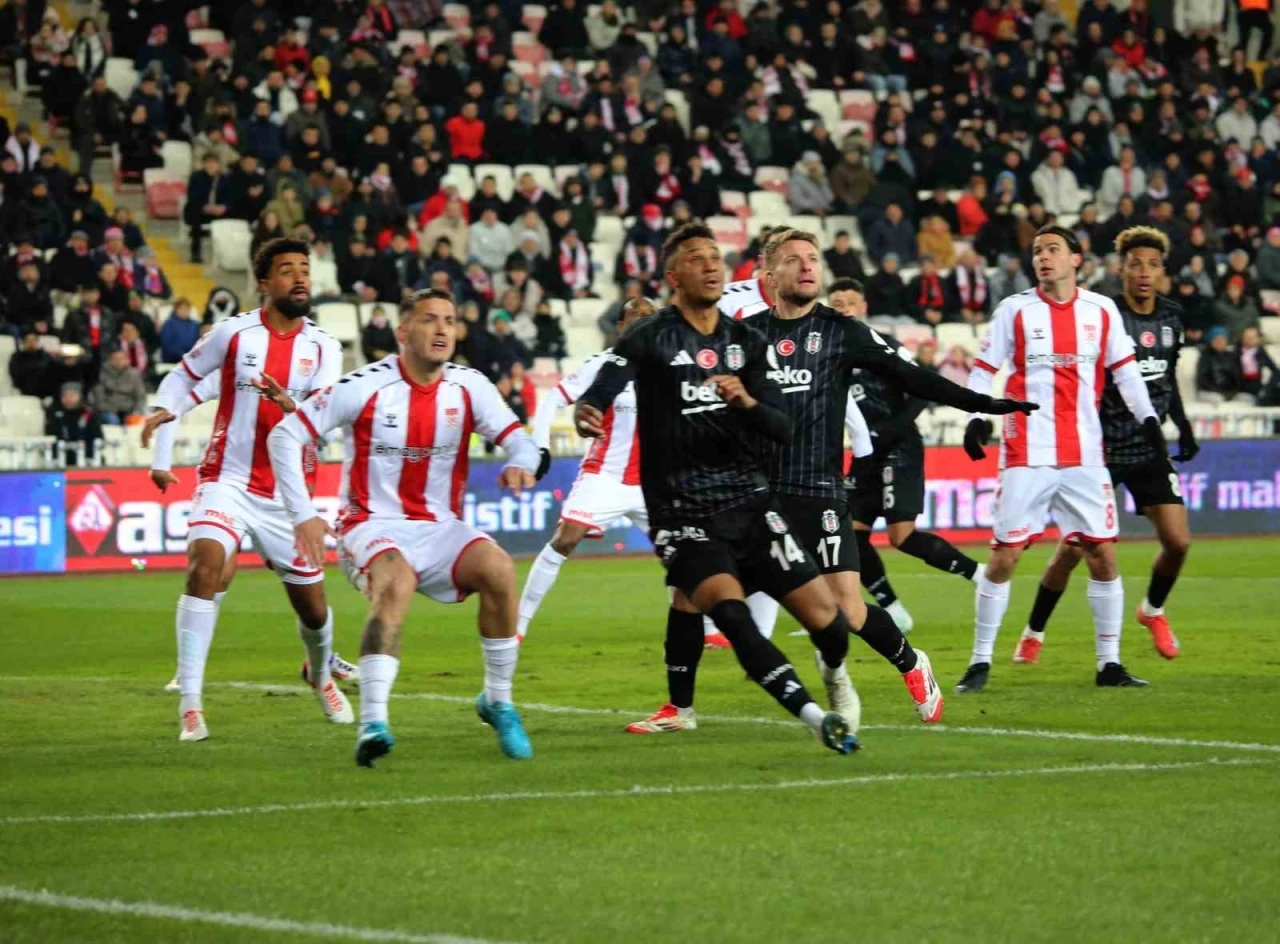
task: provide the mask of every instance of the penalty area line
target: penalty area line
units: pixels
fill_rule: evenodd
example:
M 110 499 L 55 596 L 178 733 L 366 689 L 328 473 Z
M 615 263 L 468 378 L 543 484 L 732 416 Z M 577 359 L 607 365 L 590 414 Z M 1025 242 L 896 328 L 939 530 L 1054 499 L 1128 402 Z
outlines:
M 0 902 L 4 901 L 68 911 L 84 912 L 175 921 L 190 924 L 208 924 L 257 931 L 301 935 L 322 938 L 398 944 L 499 944 L 486 939 L 431 933 L 425 934 L 389 929 L 363 928 L 319 922 L 307 922 L 248 913 L 209 911 L 146 901 L 129 901 L 58 894 L 44 889 L 34 890 L 0 884 Z
M 626 788 L 562 791 L 533 791 L 417 796 L 380 799 L 337 799 L 285 804 L 179 810 L 86 814 L 56 814 L 0 818 L 0 826 L 136 822 L 209 819 L 329 810 L 365 810 L 394 807 L 535 801 L 562 801 L 737 793 L 755 793 L 910 782 L 976 780 L 1093 774 L 1170 772 L 1212 767 L 1268 766 L 1272 761 L 1246 758 L 1219 759 L 1211 758 L 1200 761 L 1156 763 L 1121 763 L 916 773 L 908 772 L 859 775 L 835 778 L 794 779 L 768 783 L 747 783 L 636 785 Z

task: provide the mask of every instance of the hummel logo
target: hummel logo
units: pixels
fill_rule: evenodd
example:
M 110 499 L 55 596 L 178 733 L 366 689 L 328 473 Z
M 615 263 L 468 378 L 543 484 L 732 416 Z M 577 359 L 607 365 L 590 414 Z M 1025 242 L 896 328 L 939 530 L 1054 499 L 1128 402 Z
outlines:
M 694 366 L 694 362 L 692 358 L 686 351 L 682 349 L 675 356 L 672 360 L 669 365 L 673 367 L 680 366 Z

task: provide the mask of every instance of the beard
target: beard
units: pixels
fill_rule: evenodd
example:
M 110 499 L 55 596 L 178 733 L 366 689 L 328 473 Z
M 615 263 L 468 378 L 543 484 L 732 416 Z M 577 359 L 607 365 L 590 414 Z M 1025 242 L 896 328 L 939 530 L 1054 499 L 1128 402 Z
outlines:
M 780 293 L 780 298 L 789 304 L 794 305 L 802 305 L 816 300 L 821 294 L 820 289 L 816 288 L 808 289 L 793 288 L 789 291 L 784 293 Z
M 278 312 L 288 318 L 297 319 L 309 315 L 311 310 L 309 294 L 304 300 L 295 300 L 291 294 L 272 299 Z

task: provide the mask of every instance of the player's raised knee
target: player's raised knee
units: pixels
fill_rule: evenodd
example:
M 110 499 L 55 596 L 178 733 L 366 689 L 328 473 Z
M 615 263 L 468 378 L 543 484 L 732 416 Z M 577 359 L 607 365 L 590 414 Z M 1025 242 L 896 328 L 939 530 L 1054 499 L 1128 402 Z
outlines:
M 204 599 L 212 599 L 215 593 L 223 589 L 224 566 L 225 554 L 221 546 L 215 541 L 197 541 L 192 544 L 189 553 L 186 588 L 187 595 Z
M 460 563 L 459 570 L 460 578 L 464 573 L 476 591 L 482 593 L 506 593 L 515 589 L 516 583 L 514 562 L 508 553 L 493 542 L 483 541 L 473 545 L 467 551 Z

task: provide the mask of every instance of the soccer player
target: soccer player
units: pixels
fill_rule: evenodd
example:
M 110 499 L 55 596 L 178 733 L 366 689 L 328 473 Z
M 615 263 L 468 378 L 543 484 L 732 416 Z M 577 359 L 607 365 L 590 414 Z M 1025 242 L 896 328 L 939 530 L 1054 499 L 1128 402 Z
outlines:
M 276 238 L 261 246 L 252 263 L 264 306 L 218 323 L 165 378 L 158 391 L 159 408 L 148 417 L 142 434 L 144 446 L 158 427 L 173 420 L 198 384 L 214 371 L 221 373 L 219 407 L 208 447 L 198 471 L 199 484 L 189 516 L 187 583 L 178 603 L 176 620 L 181 741 L 202 741 L 209 737 L 202 704 L 204 673 L 218 615 L 215 595 L 225 591 L 226 564 L 248 532 L 282 581 L 298 619 L 298 629 L 310 666 L 321 668 L 310 681 L 325 716 L 334 723 L 353 723 L 352 710 L 328 672 L 334 624 L 324 593 L 322 568 L 295 555 L 290 521 L 276 494 L 277 481 L 265 447 L 269 431 L 295 403 L 330 384 L 340 372 L 342 354 L 340 344 L 307 317 L 310 310 L 309 248 L 303 241 Z
M 1191 546 L 1188 518 L 1176 473 L 1162 450 L 1153 449 L 1129 412 L 1115 383 L 1108 379 L 1102 399 L 1101 418 L 1107 465 L 1113 487 L 1126 486 L 1139 513 L 1146 515 L 1156 531 L 1160 544 L 1146 594 L 1137 611 L 1137 621 L 1150 631 L 1156 651 L 1167 660 L 1179 655 L 1179 642 L 1170 627 L 1163 608 Z M 1115 243 L 1122 260 L 1123 293 L 1114 299 L 1129 337 L 1135 342 L 1139 358 L 1136 362 L 1159 419 L 1172 418 L 1179 431 L 1179 450 L 1173 461 L 1188 462 L 1200 449 L 1186 415 L 1177 386 L 1176 367 L 1182 337 L 1181 306 L 1157 293 L 1171 245 L 1168 236 L 1152 227 L 1138 226 L 1122 231 Z M 1078 547 L 1061 540 L 1041 581 L 1029 620 L 1012 659 L 1014 663 L 1037 663 L 1047 622 L 1083 553 Z
M 700 657 L 703 644 L 701 613 L 707 613 L 730 641 L 743 670 L 787 710 L 802 720 L 829 749 L 848 755 L 859 746 L 847 720 L 837 711 L 824 712 L 813 700 L 784 655 L 758 632 L 745 602 L 744 584 L 754 585 L 778 597 L 809 631 L 829 665 L 841 666 L 848 648 L 848 623 L 818 575 L 811 556 L 798 544 L 769 489 L 766 467 L 769 441 L 786 442 L 791 434 L 778 386 L 768 379 L 763 336 L 742 323 L 721 317 L 716 306 L 724 286 L 724 261 L 708 226 L 691 222 L 674 230 L 664 245 L 665 278 L 673 291 L 674 305 L 639 323 L 618 341 L 591 386 L 577 401 L 574 418 L 580 436 L 602 438 L 605 412 L 628 385 L 634 383 L 641 454 L 641 483 L 657 555 L 667 569 L 666 583 L 674 590 L 665 651 L 669 677 L 686 672 Z
M 522 642 L 545 594 L 552 588 L 561 566 L 584 538 L 601 538 L 609 525 L 625 515 L 647 532 L 648 519 L 640 486 L 640 455 L 635 433 L 636 409 L 634 390 L 624 388 L 604 415 L 605 436 L 594 441 L 581 463 L 579 475 L 563 506 L 555 534 L 532 563 L 519 603 L 518 636 Z M 557 410 L 572 403 L 589 387 L 613 350 L 607 349 L 593 357 L 541 399 L 535 416 L 533 438 L 542 455 L 537 478 L 542 478 L 550 468 L 550 428 Z M 618 322 L 619 336 L 632 325 L 656 313 L 654 303 L 643 297 L 630 300 L 623 306 Z
M 151 479 L 160 492 L 165 492 L 170 485 L 179 484 L 179 479 L 172 471 L 172 455 L 177 426 L 171 422 L 160 426 L 155 431 Z M 219 398 L 221 390 L 221 373 L 213 372 L 200 381 L 190 394 L 178 403 L 175 418 L 179 418 L 202 403 Z M 218 589 L 213 598 L 216 613 L 220 615 L 220 608 L 235 574 L 238 558 L 238 548 L 227 555 Z M 342 658 L 336 651 L 330 651 L 330 676 L 336 681 L 358 684 L 358 667 Z M 166 692 L 179 693 L 180 685 L 177 674 L 163 687 Z M 302 668 L 303 680 L 309 682 L 309 665 L 304 657 Z M 295 405 L 287 397 L 281 408 L 291 412 Z M 312 469 L 318 458 L 313 454 L 308 457 Z
M 927 404 L 893 377 L 866 369 L 855 369 L 852 393 L 857 405 L 873 431 L 874 454 L 865 458 L 855 457 L 850 467 L 848 500 L 861 564 L 861 583 L 905 634 L 913 629 L 913 619 L 897 596 L 886 575 L 884 564 L 870 539 L 876 519 L 884 516 L 891 545 L 935 568 L 970 581 L 976 580 L 978 563 L 936 534 L 917 530 L 915 523 L 925 504 L 924 445 L 915 420 Z M 834 281 L 828 290 L 831 308 L 864 322 L 868 313 L 861 283 L 847 278 Z M 911 354 L 890 336 L 884 340 L 903 358 L 910 360 Z
M 1105 466 L 1099 405 L 1105 373 L 1110 371 L 1117 393 L 1138 423 L 1141 437 L 1155 456 L 1165 456 L 1164 438 L 1120 314 L 1110 298 L 1077 287 L 1076 273 L 1083 260 L 1080 244 L 1071 230 L 1050 224 L 1040 229 L 1033 242 L 1033 261 L 1038 287 L 1005 298 L 996 309 L 969 380 L 971 390 L 989 391 L 996 372 L 1008 361 L 1010 372 L 1006 387 L 1012 396 L 1026 396 L 1045 408 L 1028 418 L 1006 418 L 1000 446 L 1000 481 L 996 502 L 991 557 L 978 581 L 975 609 L 975 640 L 969 667 L 955 688 L 959 692 L 979 692 L 988 681 L 996 637 L 1009 602 L 1010 581 L 1024 548 L 1042 534 L 1050 510 L 1068 542 L 1079 543 L 1090 574 L 1088 599 L 1095 623 L 1097 686 L 1144 685 L 1121 666 L 1119 653 L 1123 614 L 1123 586 L 1117 570 L 1113 545 L 1117 537 L 1117 510 L 1112 482 Z M 991 424 L 975 415 L 966 426 L 965 451 L 976 461 L 984 457 Z
M 532 748 L 512 701 L 512 683 L 518 658 L 516 581 L 512 559 L 487 535 L 460 519 L 472 430 L 505 449 L 509 460 L 499 474 L 499 484 L 517 494 L 534 485 L 539 452 L 494 385 L 478 371 L 448 363 L 455 350 L 457 313 L 451 293 L 429 288 L 406 300 L 396 332 L 401 351 L 343 377 L 336 385 L 310 400 L 272 431 L 267 444 L 285 505 L 293 521 L 299 555 L 315 567 L 323 557 L 325 535 L 332 532 L 311 506 L 302 473 L 303 448 L 332 430 L 343 429 L 345 448 L 338 552 L 344 573 L 371 601 L 361 645 L 360 725 L 354 753 L 358 766 L 371 766 L 395 745 L 388 723 L 388 701 L 400 664 L 402 626 L 415 591 L 443 603 L 458 603 L 474 592 L 479 595 L 478 624 L 485 666 L 484 687 L 475 704 L 480 718 L 495 729 L 502 752 L 515 760 L 532 757 Z

